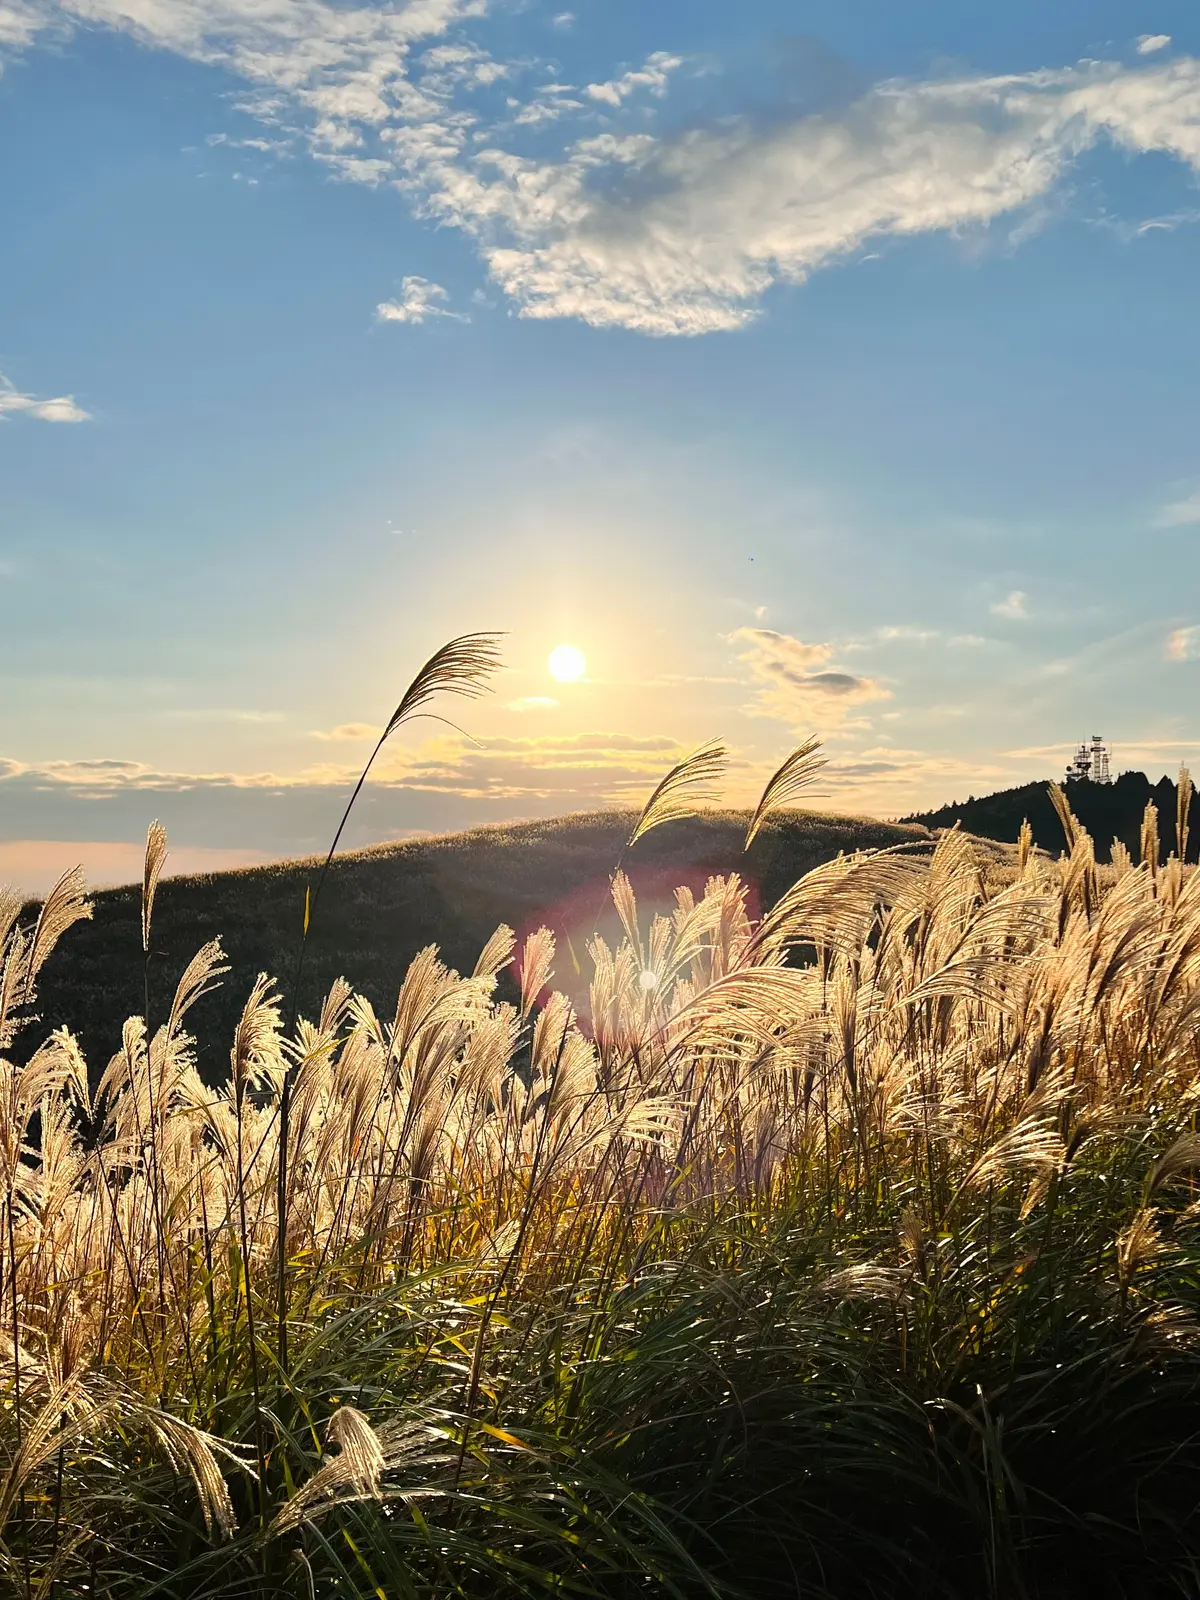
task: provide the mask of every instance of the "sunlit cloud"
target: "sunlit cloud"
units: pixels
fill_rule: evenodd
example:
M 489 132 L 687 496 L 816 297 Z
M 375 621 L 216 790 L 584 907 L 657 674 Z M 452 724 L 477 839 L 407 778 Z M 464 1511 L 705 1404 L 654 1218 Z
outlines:
M 51 423 L 80 423 L 91 420 L 88 412 L 78 405 L 72 396 L 39 399 L 19 391 L 4 375 L 0 373 L 0 420 L 6 416 L 25 415 L 34 419 Z M 0 31 L 0 42 L 4 37 Z
M 363 741 L 379 738 L 383 728 L 362 722 L 348 722 L 326 731 L 314 730 L 310 736 L 318 740 L 330 742 Z
M 448 292 L 441 286 L 417 275 L 403 278 L 400 295 L 397 299 L 380 303 L 376 308 L 377 319 L 386 323 L 404 323 L 419 325 L 429 320 L 441 318 L 465 322 L 470 320 L 469 315 L 447 309 Z
M 682 66 L 682 58 L 665 52 L 656 52 L 649 57 L 641 69 L 628 71 L 619 78 L 602 83 L 589 83 L 585 92 L 591 100 L 618 107 L 628 98 L 642 88 L 660 98 L 666 93 L 669 74 Z
M 834 652 L 829 644 L 805 642 L 774 630 L 741 627 L 729 636 L 730 642 L 741 647 L 738 658 L 745 662 L 757 687 L 756 700 L 746 708 L 748 714 L 776 718 L 798 728 L 833 728 L 843 725 L 852 709 L 866 702 L 889 698 L 889 691 L 873 679 L 828 667 Z
M 737 328 L 759 315 L 767 291 L 861 256 L 881 241 L 941 232 L 961 237 L 1007 217 L 1014 247 L 1057 213 L 1079 156 L 1105 141 L 1130 155 L 1159 152 L 1200 172 L 1200 60 L 1164 57 L 1169 35 L 1142 35 L 1135 63 L 1093 60 L 992 77 L 971 74 L 879 83 L 835 110 L 766 120 L 735 114 L 673 130 L 646 115 L 684 72 L 682 57 L 657 50 L 640 66 L 588 84 L 566 121 L 543 86 L 548 62 L 494 61 L 468 35 L 486 0 L 426 0 L 394 9 L 314 0 L 292 6 L 253 0 L 196 0 L 170 5 L 111 0 L 0 0 L 8 49 L 27 48 L 39 31 L 103 25 L 242 78 L 241 107 L 260 117 L 270 137 L 300 135 L 315 158 L 341 179 L 401 190 L 424 218 L 458 228 L 472 241 L 488 273 L 523 316 L 568 318 L 660 335 L 692 335 Z M 455 314 L 423 279 L 380 310 L 380 316 L 403 324 Z M 534 155 L 504 142 L 524 113 L 564 129 L 558 148 Z M 499 115 L 478 94 L 502 78 L 514 87 Z M 521 86 L 536 70 L 543 85 Z

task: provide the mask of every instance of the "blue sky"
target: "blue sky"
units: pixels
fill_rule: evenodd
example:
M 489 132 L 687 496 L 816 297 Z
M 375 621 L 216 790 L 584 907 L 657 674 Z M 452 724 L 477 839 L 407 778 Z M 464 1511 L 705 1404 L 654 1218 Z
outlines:
M 745 799 L 798 736 L 820 732 L 832 758 L 824 805 L 886 815 L 1058 771 L 1072 742 L 1101 730 L 1124 765 L 1169 771 L 1196 751 L 1200 506 L 1200 17 L 1182 3 L 832 4 L 436 0 L 358 6 L 321 0 L 0 0 L 0 578 L 7 648 L 0 669 L 0 874 L 30 885 L 79 854 L 100 877 L 126 874 L 152 815 L 166 821 L 182 866 L 318 849 L 350 777 L 414 668 L 444 637 L 473 628 L 506 628 L 509 668 L 494 699 L 468 713 L 480 749 L 428 724 L 393 751 L 356 823 L 355 842 L 640 798 L 678 751 L 716 733 L 732 746 L 731 799 Z M 555 685 L 545 658 L 563 640 L 586 651 L 586 681 Z

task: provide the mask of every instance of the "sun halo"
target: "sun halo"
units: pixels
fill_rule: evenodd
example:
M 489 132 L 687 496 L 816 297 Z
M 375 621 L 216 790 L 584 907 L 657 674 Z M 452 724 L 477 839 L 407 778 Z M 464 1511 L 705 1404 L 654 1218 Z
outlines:
M 572 683 L 580 681 L 585 675 L 587 670 L 587 662 L 584 653 L 576 646 L 564 643 L 557 646 L 550 652 L 547 664 L 551 676 L 559 683 Z

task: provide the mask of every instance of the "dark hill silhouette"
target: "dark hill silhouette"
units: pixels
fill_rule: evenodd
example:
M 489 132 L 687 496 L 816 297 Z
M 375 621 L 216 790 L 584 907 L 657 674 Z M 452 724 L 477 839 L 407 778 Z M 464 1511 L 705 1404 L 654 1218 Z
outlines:
M 634 812 L 606 812 L 476 830 L 345 853 L 334 861 L 312 925 L 301 1009 L 311 1016 L 332 979 L 343 974 L 389 1018 L 398 985 L 414 953 L 436 942 L 448 964 L 470 972 L 487 937 L 504 921 L 522 936 L 544 922 L 561 935 L 556 982 L 575 994 L 582 981 L 573 972 L 572 949 L 585 970 L 584 946 L 607 902 L 608 878 L 637 816 Z M 239 871 L 166 880 L 160 885 L 154 913 L 150 992 L 152 1021 L 163 1022 L 178 975 L 201 944 L 220 936 L 233 970 L 224 985 L 197 1005 L 190 1024 L 202 1041 L 201 1069 L 209 1080 L 227 1070 L 227 1051 L 241 1006 L 259 970 L 290 982 L 300 935 L 306 886 L 315 880 L 319 861 L 301 860 Z M 929 840 L 922 826 L 790 811 L 769 819 L 748 854 L 741 853 L 748 813 L 712 812 L 656 830 L 633 849 L 626 867 L 644 909 L 669 909 L 677 884 L 701 891 L 709 875 L 736 871 L 749 881 L 755 910 L 768 908 L 802 873 L 844 851 Z M 94 896 L 94 919 L 72 928 L 46 966 L 39 992 L 39 1022 L 21 1036 L 25 1050 L 32 1049 L 52 1026 L 67 1025 L 80 1038 L 94 1078 L 119 1046 L 123 1021 L 144 1008 L 139 886 L 101 891 Z M 616 928 L 611 914 L 599 924 L 605 934 Z
M 1113 838 L 1124 843 L 1136 860 L 1139 854 L 1141 825 L 1146 806 L 1152 800 L 1158 809 L 1160 840 L 1164 857 L 1175 846 L 1176 786 L 1167 776 L 1154 785 L 1142 771 L 1123 772 L 1112 784 L 1098 784 L 1086 779 L 1068 781 L 1062 785 L 1074 814 L 1093 837 L 1099 861 L 1110 861 Z M 1036 845 L 1057 855 L 1064 847 L 1063 831 L 1051 801 L 1048 782 L 1033 783 L 910 816 L 904 820 L 938 830 L 959 824 L 970 833 L 1001 842 L 1016 843 L 1023 820 L 1028 819 Z M 1194 830 L 1187 857 L 1195 862 L 1200 838 Z M 1200 826 L 1200 810 L 1192 818 Z

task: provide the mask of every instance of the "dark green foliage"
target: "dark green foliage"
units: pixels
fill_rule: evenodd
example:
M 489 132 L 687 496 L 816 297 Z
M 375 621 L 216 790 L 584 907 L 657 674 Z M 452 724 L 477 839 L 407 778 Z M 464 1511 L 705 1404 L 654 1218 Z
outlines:
M 1152 801 L 1159 811 L 1159 829 L 1163 858 L 1174 846 L 1176 784 L 1166 776 L 1153 785 L 1143 772 L 1124 772 L 1109 786 L 1085 780 L 1070 780 L 1062 784 L 1072 811 L 1095 842 L 1097 860 L 1109 862 L 1113 838 L 1119 839 L 1137 861 L 1142 820 L 1146 805 Z M 1035 845 L 1056 855 L 1064 848 L 1062 827 L 1051 803 L 1048 784 L 1040 781 L 910 816 L 904 821 L 937 830 L 960 824 L 968 833 L 1006 843 L 1017 843 L 1023 820 L 1029 820 Z M 1196 861 L 1200 837 L 1194 834 L 1188 848 L 1188 861 Z

